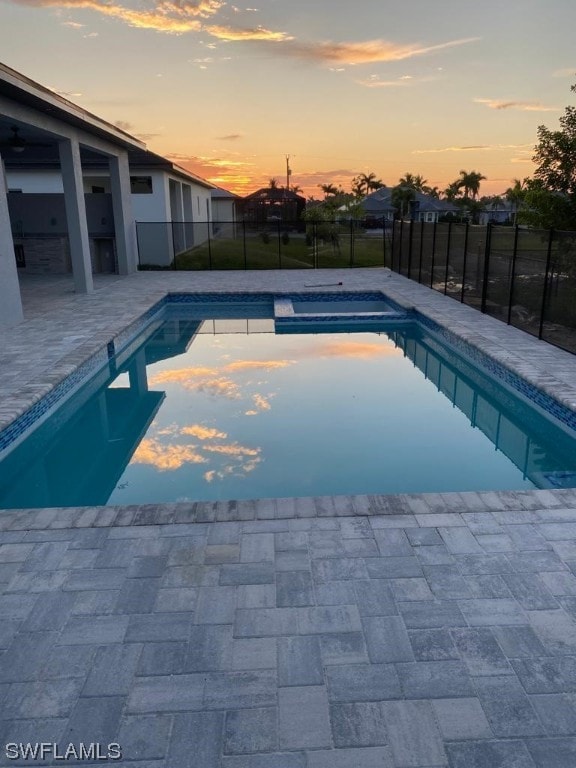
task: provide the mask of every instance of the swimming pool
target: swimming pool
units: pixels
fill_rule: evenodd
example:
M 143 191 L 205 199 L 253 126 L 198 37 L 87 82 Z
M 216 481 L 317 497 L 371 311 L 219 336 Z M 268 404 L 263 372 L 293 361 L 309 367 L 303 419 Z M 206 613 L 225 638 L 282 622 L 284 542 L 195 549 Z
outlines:
M 0 504 L 1 508 L 124 504 L 292 496 L 564 487 L 576 485 L 576 442 L 566 425 L 546 417 L 542 408 L 495 379 L 467 355 L 447 344 L 440 334 L 405 313 L 402 320 L 362 324 L 362 316 L 353 321 L 299 323 L 276 334 L 272 296 L 246 301 L 174 301 L 151 321 L 146 337 L 133 339 L 123 353 L 109 357 L 108 363 L 65 404 L 5 456 L 0 467 Z

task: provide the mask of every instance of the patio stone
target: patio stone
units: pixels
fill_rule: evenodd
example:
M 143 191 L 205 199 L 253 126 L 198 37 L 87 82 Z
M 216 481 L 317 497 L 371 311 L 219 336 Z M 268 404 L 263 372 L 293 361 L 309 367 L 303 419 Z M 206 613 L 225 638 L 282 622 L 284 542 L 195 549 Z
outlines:
M 383 702 L 363 702 L 365 703 L 335 704 L 330 706 L 330 715 L 333 737 L 335 746 L 339 748 L 348 747 L 362 747 L 384 745 L 388 743 L 388 737 L 384 714 Z
M 277 727 L 277 710 L 273 707 L 263 709 L 259 708 L 246 710 L 234 710 L 226 712 L 223 749 L 225 754 L 240 754 L 260 752 L 269 752 L 276 749 L 278 740 Z
M 293 686 L 322 685 L 324 680 L 319 638 L 312 636 L 302 636 L 298 637 L 286 637 L 278 638 L 278 685 L 283 686 Z
M 451 768 L 534 768 L 534 763 L 524 741 L 512 740 L 503 741 L 493 740 L 485 741 L 472 741 L 445 745 Z
M 328 709 L 328 700 L 324 686 L 305 686 L 307 687 L 280 688 L 278 692 L 279 716 L 279 740 L 281 749 L 295 749 L 324 747 L 331 746 L 332 741 Z

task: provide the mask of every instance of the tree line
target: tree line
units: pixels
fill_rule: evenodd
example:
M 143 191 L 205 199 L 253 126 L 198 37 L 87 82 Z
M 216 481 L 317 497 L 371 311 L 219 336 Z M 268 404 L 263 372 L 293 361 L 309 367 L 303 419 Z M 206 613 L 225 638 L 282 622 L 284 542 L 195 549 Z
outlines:
M 511 204 L 512 224 L 523 224 L 537 228 L 576 231 L 576 107 L 567 105 L 555 131 L 542 125 L 537 128 L 537 142 L 532 159 L 536 167 L 533 178 L 513 179 L 512 184 L 502 195 L 480 196 L 481 182 L 487 179 L 481 172 L 461 170 L 458 177 L 443 190 L 429 186 L 428 181 L 420 174 L 407 173 L 391 188 L 391 202 L 401 218 L 405 216 L 417 192 L 454 203 L 468 220 L 476 221 L 480 211 L 488 209 L 497 210 L 506 201 Z M 353 218 L 363 218 L 362 200 L 372 192 L 387 186 L 374 172 L 359 174 L 353 178 L 349 192 L 331 183 L 317 185 L 324 195 L 323 200 L 308 198 L 309 219 L 325 219 L 339 211 L 344 211 Z M 270 179 L 270 188 L 278 188 L 277 179 Z M 302 192 L 301 187 L 288 187 L 292 192 Z M 576 85 L 571 85 L 571 91 L 576 93 Z

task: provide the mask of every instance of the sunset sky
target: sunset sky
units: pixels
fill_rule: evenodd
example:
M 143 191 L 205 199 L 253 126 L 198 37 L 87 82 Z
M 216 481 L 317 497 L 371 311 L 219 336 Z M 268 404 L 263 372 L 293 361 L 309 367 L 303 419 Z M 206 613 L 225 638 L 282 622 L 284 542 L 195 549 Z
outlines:
M 213 0 L 0 0 L 0 61 L 144 140 L 149 148 L 225 188 L 243 195 L 267 184 L 271 176 L 286 183 L 286 155 L 290 155 L 293 181 L 308 195 L 321 196 L 318 183 L 340 183 L 348 192 L 353 175 L 373 172 L 390 187 L 407 172 L 423 174 L 430 185 L 443 189 L 465 169 L 485 174 L 480 194 L 497 194 L 534 171 L 531 162 L 538 124 L 556 127 L 564 106 L 575 101 L 569 86 L 576 81 L 576 0 L 448 0 L 399 2 L 395 0 L 252 0 L 254 7 Z

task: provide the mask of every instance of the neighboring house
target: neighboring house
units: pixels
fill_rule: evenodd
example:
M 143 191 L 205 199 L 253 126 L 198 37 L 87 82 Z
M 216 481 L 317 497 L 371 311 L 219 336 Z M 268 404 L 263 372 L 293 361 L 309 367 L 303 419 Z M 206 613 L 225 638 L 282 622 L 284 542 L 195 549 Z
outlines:
M 448 201 L 439 199 L 413 189 L 413 199 L 409 204 L 409 210 L 405 217 L 417 222 L 427 222 L 432 223 L 436 222 L 442 217 L 459 211 L 458 207 Z M 367 219 L 383 219 L 390 222 L 398 215 L 397 207 L 392 203 L 393 188 L 386 187 L 375 191 L 362 200 L 362 205 Z
M 135 150 L 128 153 L 130 177 L 130 199 L 136 224 L 140 264 L 166 267 L 172 263 L 174 255 L 205 241 L 209 235 L 209 223 L 212 219 L 211 193 L 215 186 L 162 157 L 146 150 Z M 15 242 L 22 268 L 30 272 L 69 272 L 69 260 L 66 253 L 66 235 L 60 231 L 65 220 L 62 174 L 57 164 L 41 157 L 37 156 L 9 158 L 6 163 L 9 192 L 25 194 L 9 194 L 9 205 Z M 97 157 L 84 157 L 82 163 L 82 174 L 93 272 L 115 272 L 115 265 L 111 200 L 111 179 L 105 164 Z
M 365 216 L 365 223 L 370 226 L 374 226 L 383 222 L 393 222 L 396 210 L 391 201 L 391 188 L 382 188 L 375 191 L 364 198 L 362 202 L 362 206 Z
M 222 222 L 228 223 L 235 222 L 237 217 L 237 206 L 243 198 L 222 188 L 216 187 L 211 190 L 212 212 L 212 221 L 216 223 Z
M 484 210 L 479 213 L 478 223 L 484 225 L 489 223 L 502 224 L 512 224 L 514 220 L 517 209 L 517 204 L 506 200 L 501 200 L 494 204 L 489 204 L 485 206 Z
M 302 213 L 306 205 L 306 198 L 284 188 L 268 187 L 258 190 L 242 199 L 239 205 L 244 221 L 252 223 L 273 223 L 277 222 L 296 223 L 300 222 Z
M 217 187 L 211 190 L 212 212 L 212 236 L 217 237 L 236 237 L 237 207 L 243 198 L 222 188 Z

